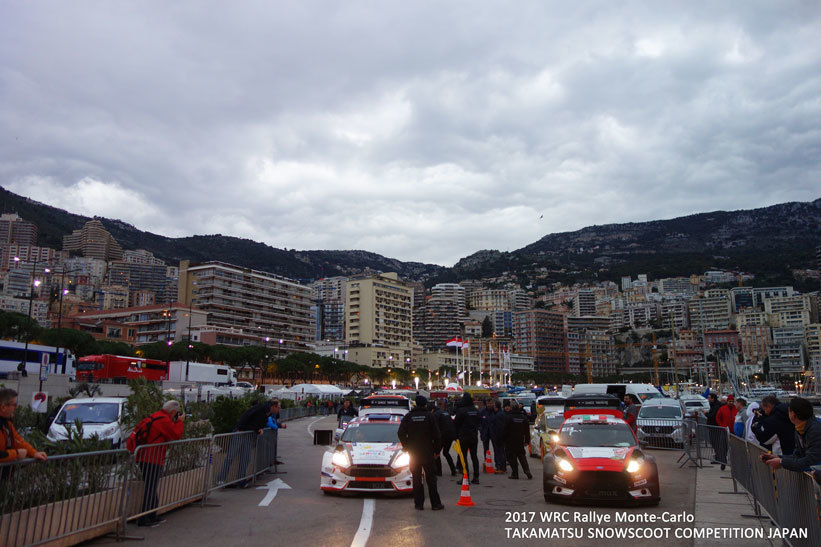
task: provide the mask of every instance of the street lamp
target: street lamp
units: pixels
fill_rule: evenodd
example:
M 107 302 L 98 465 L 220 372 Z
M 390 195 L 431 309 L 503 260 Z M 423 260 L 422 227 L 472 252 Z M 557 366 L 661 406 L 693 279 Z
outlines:
M 171 316 L 171 311 L 166 308 L 163 312 L 163 316 L 165 316 L 166 320 L 167 327 L 166 332 L 166 343 L 167 347 L 166 358 L 166 364 L 167 370 L 170 369 L 170 350 L 171 342 L 170 338 L 171 322 L 170 320 Z M 186 374 L 186 381 L 187 379 L 187 372 Z
M 418 377 L 414 377 L 414 381 L 416 390 L 418 391 L 419 387 L 419 377 L 417 376 Z

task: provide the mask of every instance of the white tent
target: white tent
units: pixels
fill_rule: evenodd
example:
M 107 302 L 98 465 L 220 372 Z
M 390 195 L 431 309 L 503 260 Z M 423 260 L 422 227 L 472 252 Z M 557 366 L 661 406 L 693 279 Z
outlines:
M 315 397 L 329 399 L 339 398 L 344 396 L 348 391 L 333 385 L 327 384 L 297 384 L 287 389 L 278 391 L 275 395 L 299 401 L 307 397 Z

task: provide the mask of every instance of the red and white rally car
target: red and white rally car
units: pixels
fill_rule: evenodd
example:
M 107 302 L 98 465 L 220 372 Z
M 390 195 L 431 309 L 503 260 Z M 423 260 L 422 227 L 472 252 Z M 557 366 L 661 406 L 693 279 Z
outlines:
M 653 457 L 645 453 L 632 430 L 615 409 L 598 409 L 581 407 L 566 413 L 566 418 L 558 431 L 554 431 L 550 449 L 545 455 L 543 461 L 543 486 L 545 501 L 608 501 L 644 503 L 654 505 L 660 501 L 660 490 L 657 464 Z
M 398 429 L 402 416 L 387 414 L 370 414 L 350 420 L 334 448 L 323 455 L 320 486 L 324 493 L 361 492 L 404 494 L 412 493 L 412 478 L 409 467 L 410 461 L 409 453 L 403 451 L 398 438 Z

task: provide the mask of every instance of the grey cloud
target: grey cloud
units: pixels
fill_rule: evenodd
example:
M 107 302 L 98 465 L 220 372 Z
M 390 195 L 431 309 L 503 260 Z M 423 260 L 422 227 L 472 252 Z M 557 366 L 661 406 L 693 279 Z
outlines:
M 813 3 L 638 3 L 587 2 L 571 7 L 564 3 L 308 2 L 293 3 L 143 2 L 136 5 L 44 2 L 7 5 L 0 29 L 0 181 L 6 188 L 58 206 L 84 208 L 87 215 L 122 207 L 120 217 L 145 229 L 174 236 L 218 232 L 261 240 L 280 247 L 366 249 L 397 258 L 449 264 L 481 248 L 516 249 L 552 231 L 574 230 L 590 224 L 667 218 L 702 211 L 745 208 L 818 197 L 821 120 L 819 63 L 821 19 Z M 106 204 L 99 197 L 106 187 L 115 190 Z

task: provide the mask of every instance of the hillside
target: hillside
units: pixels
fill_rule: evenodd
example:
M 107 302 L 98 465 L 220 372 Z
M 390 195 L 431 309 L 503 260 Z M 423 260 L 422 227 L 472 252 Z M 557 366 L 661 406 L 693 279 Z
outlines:
M 573 232 L 550 234 L 531 244 L 512 252 L 480 251 L 459 261 L 446 276 L 452 279 L 493 276 L 509 271 L 523 271 L 541 268 L 574 273 L 577 277 L 618 280 L 621 275 L 649 274 L 652 278 L 699 273 L 711 268 L 737 269 L 757 274 L 763 282 L 783 280 L 792 268 L 816 268 L 815 250 L 821 243 L 821 198 L 812 202 L 791 202 L 753 210 L 717 211 L 658 221 L 592 226 Z
M 324 250 L 316 251 L 302 251 L 278 249 L 252 240 L 218 234 L 171 238 L 139 230 L 131 225 L 116 219 L 98 218 L 124 249 L 145 249 L 172 265 L 186 259 L 194 261 L 217 260 L 272 273 L 295 279 L 314 279 L 339 275 L 350 275 L 365 271 L 396 271 L 405 279 L 424 280 L 439 273 L 444 267 L 436 265 L 400 261 L 365 251 Z M 61 249 L 63 236 L 80 227 L 91 218 L 78 215 L 19 196 L 0 187 L 0 212 L 15 212 L 23 218 L 37 224 L 39 228 L 38 241 L 40 245 Z

